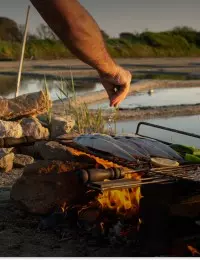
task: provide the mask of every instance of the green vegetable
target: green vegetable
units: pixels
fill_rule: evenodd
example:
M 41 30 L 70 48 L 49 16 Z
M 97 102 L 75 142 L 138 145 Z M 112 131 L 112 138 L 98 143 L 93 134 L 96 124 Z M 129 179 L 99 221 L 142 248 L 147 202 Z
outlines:
M 183 155 L 187 153 L 188 154 L 193 154 L 195 150 L 198 150 L 193 146 L 188 146 L 177 144 L 173 144 L 169 146 L 171 147 L 171 148 L 180 154 Z
M 196 163 L 200 163 L 200 158 L 194 155 L 186 153 L 184 157 L 184 159 L 188 162 Z
M 200 149 L 195 149 L 195 152 L 194 150 L 193 155 L 200 156 Z

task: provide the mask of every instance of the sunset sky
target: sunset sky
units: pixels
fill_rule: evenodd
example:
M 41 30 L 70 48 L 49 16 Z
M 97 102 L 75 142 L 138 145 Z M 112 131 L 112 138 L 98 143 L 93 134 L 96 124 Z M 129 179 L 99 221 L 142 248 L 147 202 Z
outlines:
M 200 30 L 200 0 L 192 0 L 188 1 L 184 0 L 170 0 L 166 1 L 162 0 L 80 0 L 81 4 L 90 12 L 102 29 L 112 36 L 116 36 L 123 31 L 133 32 L 137 31 L 140 32 L 146 29 L 154 31 L 159 31 L 172 28 L 175 26 L 179 26 L 186 25 L 194 28 Z M 25 20 L 27 5 L 30 3 L 29 0 L 0 0 L 1 5 L 0 10 L 0 16 L 8 17 L 13 19 L 18 23 L 23 24 Z M 31 31 L 34 31 L 37 26 L 44 21 L 33 7 L 31 8 L 30 27 Z

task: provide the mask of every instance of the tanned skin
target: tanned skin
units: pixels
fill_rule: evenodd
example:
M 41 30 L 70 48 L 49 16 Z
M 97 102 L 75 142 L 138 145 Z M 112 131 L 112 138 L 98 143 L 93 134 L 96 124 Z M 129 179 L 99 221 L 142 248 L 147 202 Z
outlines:
M 116 64 L 109 54 L 107 50 L 100 30 L 96 22 L 83 6 L 76 0 L 31 0 L 32 3 L 49 26 L 72 53 L 78 58 L 98 71 L 102 83 L 108 94 L 110 101 L 110 106 L 118 106 L 124 99 L 127 95 L 129 91 L 131 79 L 131 75 L 129 71 L 125 70 Z

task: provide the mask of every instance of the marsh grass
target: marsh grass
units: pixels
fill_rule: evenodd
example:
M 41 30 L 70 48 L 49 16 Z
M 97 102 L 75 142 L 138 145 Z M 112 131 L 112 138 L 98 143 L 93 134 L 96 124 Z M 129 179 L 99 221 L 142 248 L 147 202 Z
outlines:
M 63 84 L 63 81 L 61 81 L 61 84 L 59 88 L 58 86 L 59 94 L 57 94 L 59 100 L 62 102 L 66 115 L 71 115 L 74 117 L 75 121 L 75 126 L 74 130 L 79 134 L 99 132 L 97 133 L 104 133 L 106 132 L 105 125 L 105 121 L 102 114 L 102 110 L 98 109 L 94 112 L 90 111 L 86 103 L 81 103 L 80 105 L 77 101 L 77 97 L 75 89 L 75 84 L 74 82 L 72 72 L 71 75 L 71 84 Z M 64 101 L 67 100 L 67 102 Z
M 50 106 L 49 107 L 49 102 L 50 94 L 48 86 L 46 79 L 46 77 L 44 77 L 44 91 L 43 89 L 46 98 L 47 108 L 48 106 L 47 111 L 47 123 L 49 127 L 50 128 L 52 117 L 52 110 Z
M 116 108 L 113 109 L 107 122 L 105 118 L 104 118 L 102 109 L 100 107 L 94 111 L 89 109 L 87 103 L 77 103 L 77 95 L 75 89 L 75 84 L 72 72 L 71 73 L 71 78 L 70 82 L 65 81 L 61 78 L 57 87 L 58 90 L 57 95 L 58 100 L 62 103 L 64 112 L 67 115 L 71 115 L 75 120 L 75 126 L 73 130 L 74 131 L 79 134 L 94 133 L 111 134 L 115 134 L 116 130 L 118 115 L 118 109 Z M 47 124 L 49 129 L 50 129 L 52 117 L 52 110 L 49 106 L 47 113 L 46 118 L 44 119 Z M 48 84 L 44 76 L 44 92 L 48 100 L 50 94 Z M 105 126 L 108 125 L 108 127 Z M 114 127 L 111 126 L 114 125 Z

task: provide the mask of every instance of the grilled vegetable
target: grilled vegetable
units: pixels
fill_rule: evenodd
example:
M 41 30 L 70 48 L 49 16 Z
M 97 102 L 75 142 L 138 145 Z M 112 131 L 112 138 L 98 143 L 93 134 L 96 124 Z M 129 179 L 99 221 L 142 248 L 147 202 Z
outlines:
M 186 153 L 184 159 L 186 160 L 184 161 L 195 163 L 200 163 L 200 158 L 198 156 L 191 154 Z
M 169 146 L 171 147 L 171 148 L 177 152 L 184 156 L 186 153 L 189 154 L 193 154 L 195 150 L 195 147 L 193 146 L 188 146 L 177 144 L 173 144 Z
M 196 149 L 193 153 L 193 155 L 200 157 L 200 149 Z

